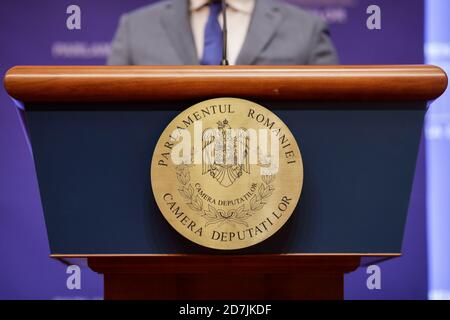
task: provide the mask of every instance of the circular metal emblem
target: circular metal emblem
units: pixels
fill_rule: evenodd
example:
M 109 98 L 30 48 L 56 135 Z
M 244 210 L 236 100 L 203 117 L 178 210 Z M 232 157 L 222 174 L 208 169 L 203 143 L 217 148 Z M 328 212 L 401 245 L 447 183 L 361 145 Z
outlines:
M 300 151 L 295 138 L 285 124 L 271 111 L 251 101 L 233 98 L 218 98 L 201 102 L 180 113 L 167 127 L 162 134 L 154 151 L 151 167 L 151 184 L 157 204 L 163 215 L 172 227 L 189 240 L 206 247 L 227 250 L 239 249 L 254 245 L 266 239 L 278 231 L 290 217 L 299 200 L 303 182 L 303 166 Z

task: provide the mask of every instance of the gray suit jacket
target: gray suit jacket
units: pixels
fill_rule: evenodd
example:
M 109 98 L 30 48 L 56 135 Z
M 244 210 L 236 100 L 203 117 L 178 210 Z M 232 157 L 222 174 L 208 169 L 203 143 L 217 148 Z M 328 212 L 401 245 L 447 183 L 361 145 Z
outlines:
M 255 8 L 246 39 L 237 60 L 236 65 L 303 65 L 334 64 L 338 63 L 337 55 L 330 39 L 328 29 L 325 22 L 292 5 L 277 2 L 273 0 L 256 0 Z M 188 0 L 170 0 L 156 3 L 122 15 L 107 64 L 114 65 L 195 65 L 199 64 L 193 36 L 190 24 Z

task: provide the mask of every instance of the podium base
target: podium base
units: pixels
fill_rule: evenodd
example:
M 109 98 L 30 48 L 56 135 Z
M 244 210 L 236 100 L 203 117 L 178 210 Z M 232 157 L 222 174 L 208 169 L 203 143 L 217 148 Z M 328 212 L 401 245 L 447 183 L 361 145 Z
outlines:
M 359 266 L 360 256 L 313 256 L 291 255 L 259 255 L 231 256 L 223 255 L 219 256 L 211 255 L 151 255 L 149 256 L 124 256 L 92 257 L 88 258 L 89 267 L 93 270 L 104 275 L 104 299 L 109 300 L 125 299 L 172 300 L 314 300 L 320 299 L 335 300 L 344 299 L 344 274 L 353 271 Z

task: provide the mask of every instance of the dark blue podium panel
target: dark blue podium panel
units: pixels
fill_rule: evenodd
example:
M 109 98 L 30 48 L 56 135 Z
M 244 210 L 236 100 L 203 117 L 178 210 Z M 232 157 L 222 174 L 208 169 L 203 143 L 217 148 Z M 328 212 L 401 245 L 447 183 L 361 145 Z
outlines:
M 107 105 L 103 104 L 55 105 L 27 104 L 27 119 L 52 254 L 141 254 L 164 253 L 225 253 L 198 246 L 178 234 L 164 219 L 157 206 L 152 193 L 150 179 L 150 167 L 153 150 L 162 131 L 180 111 L 198 101 L 184 103 L 162 103 Z M 230 253 L 344 253 L 377 254 L 400 253 L 426 107 L 425 103 L 405 102 L 347 102 L 258 102 L 275 112 L 287 125 L 297 139 L 304 162 L 304 185 L 299 203 L 291 218 L 279 232 L 256 246 Z

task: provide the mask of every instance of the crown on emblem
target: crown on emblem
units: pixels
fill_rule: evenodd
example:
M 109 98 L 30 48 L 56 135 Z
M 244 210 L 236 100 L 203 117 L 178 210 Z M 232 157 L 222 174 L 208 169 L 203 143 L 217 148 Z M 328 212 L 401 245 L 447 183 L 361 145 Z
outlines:
M 220 121 L 217 122 L 218 126 L 219 129 L 223 129 L 228 126 L 228 120 L 225 119 L 225 120 L 222 121 L 224 122 Z

